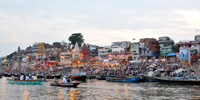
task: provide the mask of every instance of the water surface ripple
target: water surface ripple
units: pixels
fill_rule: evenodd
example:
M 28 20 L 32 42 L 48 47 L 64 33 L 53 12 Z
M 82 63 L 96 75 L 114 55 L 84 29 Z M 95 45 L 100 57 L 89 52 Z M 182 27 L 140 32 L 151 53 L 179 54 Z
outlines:
M 144 83 L 130 83 L 112 82 L 108 82 L 104 80 L 98 80 L 94 79 L 88 80 L 87 81 L 80 84 L 77 88 L 57 87 L 50 86 L 49 83 L 52 80 L 48 80 L 42 85 L 28 85 L 8 84 L 8 83 L 5 77 L 3 77 L 0 81 L 0 100 L 114 100 L 160 100 L 164 99 L 177 100 L 177 99 L 182 100 L 200 100 L 200 86 L 196 85 L 170 85 L 155 83 L 148 82 Z

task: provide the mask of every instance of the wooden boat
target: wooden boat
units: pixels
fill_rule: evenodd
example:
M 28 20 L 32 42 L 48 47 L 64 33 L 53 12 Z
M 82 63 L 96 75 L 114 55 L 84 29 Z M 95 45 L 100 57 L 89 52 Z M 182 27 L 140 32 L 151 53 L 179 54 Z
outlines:
M 156 81 L 158 80 L 153 77 L 146 77 L 145 82 L 158 82 Z
M 43 79 L 29 80 L 17 80 L 7 79 L 8 83 L 15 84 L 25 84 L 38 85 L 42 85 L 44 80 L 44 77 Z
M 140 78 L 141 77 L 123 77 L 125 78 L 121 77 L 123 78 L 117 77 L 106 77 L 107 82 L 108 81 L 119 82 L 138 82 Z
M 61 79 L 62 75 L 60 74 L 51 74 L 53 75 L 49 75 L 48 74 L 47 79 L 54 79 L 55 76 L 57 79 Z
M 11 73 L 3 73 L 2 76 L 9 77 L 11 77 Z
M 159 83 L 166 84 L 176 84 L 189 85 L 200 85 L 200 80 L 199 80 L 192 78 L 156 78 L 156 79 Z
M 73 75 L 75 76 L 71 76 L 73 80 L 82 81 L 86 81 L 87 76 L 85 75 Z
M 72 80 L 82 81 L 86 81 L 86 79 L 87 77 L 85 73 L 76 73 L 75 75 L 69 76 L 73 79 Z
M 101 80 L 105 80 L 107 79 L 105 78 L 110 76 L 100 75 L 96 77 L 96 79 Z
M 55 86 L 66 87 L 76 87 L 81 83 L 79 82 L 71 82 L 67 83 L 50 83 L 51 86 Z
M 139 82 L 145 82 L 146 78 L 147 77 L 142 77 L 142 75 L 138 81 Z

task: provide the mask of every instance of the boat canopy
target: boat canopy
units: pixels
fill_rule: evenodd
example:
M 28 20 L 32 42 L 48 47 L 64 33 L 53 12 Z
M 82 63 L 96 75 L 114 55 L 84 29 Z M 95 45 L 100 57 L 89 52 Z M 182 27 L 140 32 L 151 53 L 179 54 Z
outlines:
M 178 69 L 173 72 L 178 73 L 179 73 L 183 71 L 188 71 L 186 69 L 180 68 Z

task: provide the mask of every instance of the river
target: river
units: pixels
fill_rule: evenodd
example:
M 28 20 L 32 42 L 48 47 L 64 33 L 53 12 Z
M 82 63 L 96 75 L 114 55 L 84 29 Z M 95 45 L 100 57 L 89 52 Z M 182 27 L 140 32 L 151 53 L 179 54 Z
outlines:
M 81 83 L 77 88 L 57 87 L 50 86 L 49 83 L 52 80 L 48 80 L 42 85 L 24 85 L 12 84 L 8 84 L 6 77 L 4 77 L 0 79 L 0 100 L 114 100 L 112 99 L 119 100 L 152 100 L 173 99 L 186 100 L 190 99 L 200 100 L 200 86 L 196 85 L 172 85 L 160 84 L 155 82 L 153 83 L 149 82 L 143 83 L 128 83 L 112 82 L 108 82 L 104 80 L 89 79 L 85 82 Z

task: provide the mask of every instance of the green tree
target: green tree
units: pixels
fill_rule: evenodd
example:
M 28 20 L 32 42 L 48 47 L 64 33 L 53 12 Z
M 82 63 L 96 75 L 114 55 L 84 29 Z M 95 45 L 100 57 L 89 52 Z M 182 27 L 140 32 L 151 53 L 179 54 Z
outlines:
M 68 39 L 71 43 L 73 46 L 74 47 L 76 43 L 77 42 L 80 48 L 84 41 L 83 35 L 80 33 L 73 33 Z
M 174 46 L 173 44 L 172 51 L 175 52 L 179 52 L 179 48 L 177 44 L 175 44 Z

